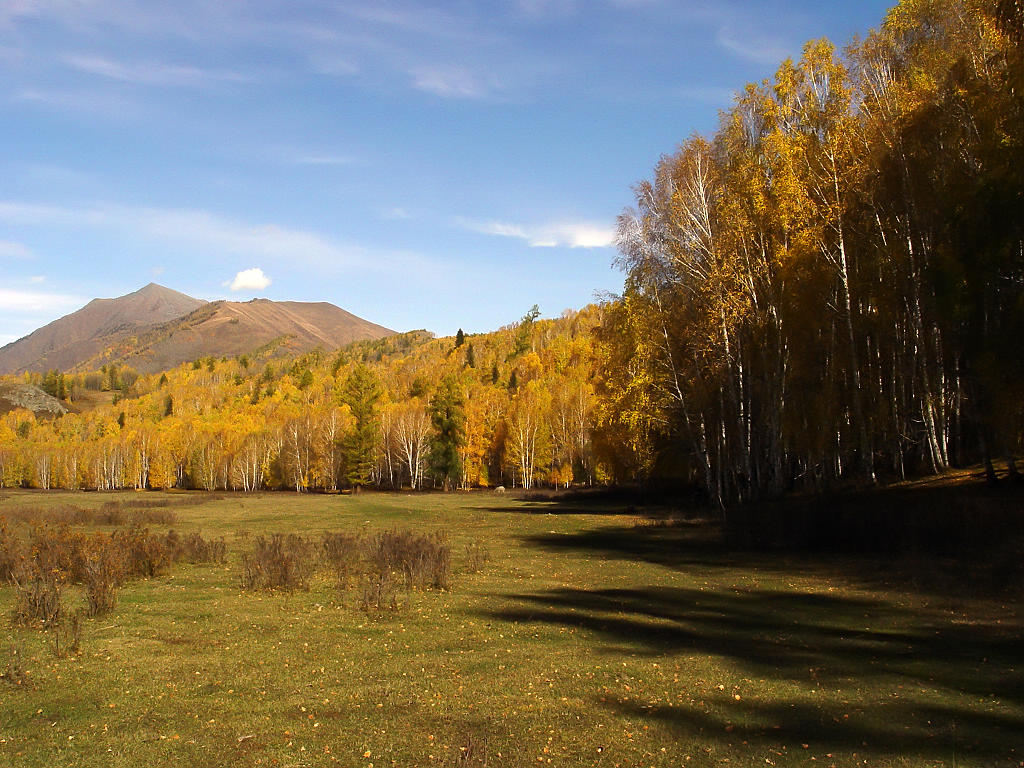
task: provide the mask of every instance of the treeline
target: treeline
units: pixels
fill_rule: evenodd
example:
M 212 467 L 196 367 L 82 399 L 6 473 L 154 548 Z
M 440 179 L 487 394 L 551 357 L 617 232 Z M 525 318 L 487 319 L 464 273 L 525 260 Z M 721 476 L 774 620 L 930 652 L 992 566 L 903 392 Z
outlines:
M 1024 65 L 1022 4 L 1016 0 L 906 0 L 890 11 L 881 28 L 839 54 L 827 40 L 808 42 L 799 61 L 784 61 L 773 79 L 744 88 L 712 137 L 695 136 L 658 163 L 652 179 L 636 186 L 636 208 L 619 217 L 619 245 L 627 284 L 600 331 L 609 428 L 619 435 L 620 459 L 637 476 L 690 477 L 722 506 L 792 490 L 941 470 L 950 466 L 1005 457 L 1014 473 L 1013 455 L 1021 446 L 1024 375 Z
M 111 391 L 105 404 L 48 421 L 21 410 L 0 417 L 0 487 L 91 489 L 149 488 L 338 490 L 372 484 L 384 488 L 565 485 L 605 482 L 609 471 L 594 451 L 592 435 L 596 426 L 594 330 L 604 310 L 592 307 L 552 320 L 540 320 L 535 307 L 517 323 L 490 334 L 434 339 L 422 331 L 352 345 L 331 356 L 317 351 L 289 361 L 256 353 L 232 359 L 201 359 L 160 374 L 142 376 L 109 365 L 100 373 L 81 376 L 50 374 L 36 380 L 72 400 L 74 387 Z

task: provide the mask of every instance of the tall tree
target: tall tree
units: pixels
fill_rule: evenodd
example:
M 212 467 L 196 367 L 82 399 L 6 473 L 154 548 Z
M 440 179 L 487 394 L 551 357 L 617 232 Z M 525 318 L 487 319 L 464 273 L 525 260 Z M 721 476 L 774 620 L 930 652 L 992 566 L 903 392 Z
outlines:
M 460 452 L 465 436 L 464 398 L 461 384 L 455 375 L 449 374 L 442 379 L 430 402 L 431 421 L 434 428 L 430 452 L 430 465 L 435 475 L 441 482 L 446 491 L 450 490 L 460 481 L 462 464 Z
M 349 407 L 353 420 L 353 426 L 342 440 L 342 453 L 345 469 L 345 478 L 355 491 L 370 483 L 375 465 L 375 451 L 378 444 L 379 422 L 375 408 L 382 395 L 381 386 L 374 374 L 363 364 L 357 364 L 344 383 L 341 399 Z

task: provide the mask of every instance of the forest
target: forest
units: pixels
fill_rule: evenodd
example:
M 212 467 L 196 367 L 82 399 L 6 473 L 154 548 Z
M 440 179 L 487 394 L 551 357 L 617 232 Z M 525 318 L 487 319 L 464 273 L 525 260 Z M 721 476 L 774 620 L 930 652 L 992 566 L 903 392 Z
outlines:
M 621 296 L 548 321 L 535 308 L 499 332 L 436 339 L 420 331 L 283 361 L 266 350 L 230 359 L 204 359 L 149 377 L 108 365 L 100 371 L 25 376 L 71 404 L 72 413 L 50 421 L 16 409 L 0 418 L 0 487 L 267 489 L 518 487 L 656 483 L 698 488 L 717 507 L 774 498 L 791 491 L 861 486 L 981 463 L 993 480 L 1003 464 L 1014 477 L 1024 422 L 1024 10 L 1019 0 L 903 0 L 868 37 L 839 49 L 826 39 L 807 42 L 800 60 L 783 62 L 773 77 L 740 89 L 713 136 L 690 136 L 635 187 L 635 205 L 618 218 L 618 245 L 625 282 Z

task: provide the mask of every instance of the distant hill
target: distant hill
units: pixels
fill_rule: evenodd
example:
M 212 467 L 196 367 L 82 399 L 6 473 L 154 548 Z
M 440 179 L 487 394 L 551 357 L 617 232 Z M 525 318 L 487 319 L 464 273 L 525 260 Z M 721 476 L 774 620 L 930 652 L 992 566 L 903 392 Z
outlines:
M 196 358 L 233 356 L 269 347 L 286 354 L 296 354 L 318 347 L 330 350 L 355 341 L 390 336 L 394 331 L 365 320 L 329 303 L 277 302 L 259 298 L 245 303 L 226 301 L 205 302 L 151 283 L 141 290 L 117 299 L 100 299 L 0 349 L 0 373 L 49 370 L 93 370 L 110 361 L 128 365 L 144 373 L 163 370 Z
M 83 369 L 95 369 L 108 361 L 128 365 L 142 372 L 165 370 L 184 362 L 202 357 L 229 357 L 273 347 L 276 354 L 294 355 L 319 347 L 329 351 L 355 341 L 382 338 L 396 332 L 365 320 L 329 303 L 277 302 L 264 299 L 256 299 L 245 303 L 226 301 L 211 302 L 182 317 L 151 327 L 141 333 L 123 337 L 100 354 L 78 365 Z
M 114 299 L 94 299 L 83 308 L 50 323 L 25 337 L 0 348 L 0 373 L 18 373 L 26 371 L 71 370 L 84 361 L 95 357 L 113 340 L 125 337 L 157 323 L 162 323 L 182 316 L 202 306 L 205 302 L 151 282 L 138 291 Z

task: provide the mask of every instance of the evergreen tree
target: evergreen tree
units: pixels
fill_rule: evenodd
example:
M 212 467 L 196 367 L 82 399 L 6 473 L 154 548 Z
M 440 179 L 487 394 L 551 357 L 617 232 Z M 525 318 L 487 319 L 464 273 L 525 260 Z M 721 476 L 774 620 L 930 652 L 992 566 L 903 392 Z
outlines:
M 470 343 L 467 348 L 466 359 L 466 366 L 470 368 L 475 368 L 475 355 L 474 348 L 472 343 Z
M 460 450 L 465 440 L 465 403 L 460 384 L 455 376 L 449 375 L 442 380 L 430 402 L 432 424 L 435 431 L 431 444 L 430 463 L 434 474 L 441 480 L 445 490 L 449 490 L 458 483 L 461 477 L 462 464 Z
M 456 349 L 462 346 L 465 342 L 465 336 L 463 330 L 459 328 L 456 335 L 455 340 L 455 347 Z
M 345 465 L 345 478 L 355 491 L 369 483 L 375 463 L 375 450 L 378 442 L 379 420 L 376 410 L 376 406 L 382 395 L 382 389 L 377 379 L 365 365 L 359 363 L 345 381 L 341 399 L 349 406 L 355 422 L 353 428 L 342 440 L 342 454 Z

